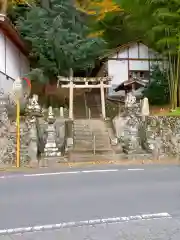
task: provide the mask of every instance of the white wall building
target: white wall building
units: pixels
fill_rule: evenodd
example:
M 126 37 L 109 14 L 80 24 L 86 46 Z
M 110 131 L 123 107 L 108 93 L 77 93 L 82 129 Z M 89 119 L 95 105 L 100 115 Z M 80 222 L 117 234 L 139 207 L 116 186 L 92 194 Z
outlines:
M 150 72 L 154 64 L 160 64 L 160 65 L 164 62 L 162 56 L 161 56 L 147 46 L 140 42 L 133 42 L 119 47 L 114 50 L 107 56 L 107 60 L 104 62 L 104 66 L 103 66 L 98 74 L 100 76 L 102 76 L 102 70 L 103 72 L 105 68 L 108 76 L 111 76 L 112 80 L 111 85 L 112 83 L 112 88 L 109 88 L 108 92 L 108 96 L 111 97 L 111 96 L 124 95 L 124 93 L 122 92 L 115 92 L 114 89 L 118 86 L 125 81 L 130 80 L 131 77 L 138 77 L 138 79 L 145 80 L 149 80 L 150 78 Z
M 29 72 L 30 67 L 29 62 L 27 56 L 28 55 L 27 48 L 22 40 L 20 36 L 14 27 L 10 22 L 5 16 L 0 14 L 0 92 L 4 92 L 4 94 L 8 94 L 12 89 L 13 81 L 18 77 L 22 77 Z

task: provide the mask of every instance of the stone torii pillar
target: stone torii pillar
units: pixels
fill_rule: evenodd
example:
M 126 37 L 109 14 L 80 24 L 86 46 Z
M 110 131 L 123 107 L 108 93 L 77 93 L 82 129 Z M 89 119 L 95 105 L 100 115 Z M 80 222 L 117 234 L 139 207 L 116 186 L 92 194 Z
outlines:
M 69 92 L 69 118 L 72 119 L 73 119 L 73 90 L 74 86 L 73 81 L 73 71 L 74 70 L 70 69 L 70 77 Z
M 106 117 L 105 101 L 104 84 L 103 80 L 102 79 L 100 82 L 100 87 L 101 101 L 102 115 L 103 119 L 107 118 Z

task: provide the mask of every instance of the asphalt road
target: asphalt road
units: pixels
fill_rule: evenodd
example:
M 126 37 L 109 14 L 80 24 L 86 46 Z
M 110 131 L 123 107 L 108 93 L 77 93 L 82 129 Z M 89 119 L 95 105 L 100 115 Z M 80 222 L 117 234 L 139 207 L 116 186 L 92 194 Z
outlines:
M 147 221 L 138 220 L 121 223 L 101 224 L 90 226 L 75 227 L 51 231 L 47 231 L 34 233 L 25 233 L 22 235 L 13 235 L 12 239 L 24 240 L 29 239 L 49 239 L 53 240 L 58 239 L 71 239 L 75 240 L 88 239 L 119 239 L 137 239 L 160 239 L 180 239 L 180 173 L 180 167 L 176 166 L 171 166 L 163 167 L 159 166 L 151 167 L 143 167 L 145 170 L 139 169 L 132 170 L 130 169 L 117 167 L 99 166 L 98 168 L 88 169 L 89 171 L 81 172 L 85 169 L 73 169 L 74 173 L 69 170 L 65 170 L 66 174 L 59 173 L 57 174 L 33 175 L 31 176 L 15 175 L 11 177 L 0 178 L 0 229 L 20 228 L 31 226 L 39 226 L 53 224 L 58 224 L 64 222 L 75 222 L 96 219 L 142 215 L 143 214 L 168 213 L 173 218 L 165 219 L 154 219 Z M 98 171 L 98 169 L 103 169 L 108 171 Z M 1 236 L 0 239 L 9 239 Z
M 121 240 L 180 240 L 180 219 L 162 219 L 164 220 L 159 220 L 132 222 L 120 224 L 113 224 L 105 225 L 105 224 L 93 226 L 75 228 L 59 230 L 55 231 L 48 231 L 33 233 L 25 233 L 27 234 L 0 237 L 1 240 L 62 240 Z

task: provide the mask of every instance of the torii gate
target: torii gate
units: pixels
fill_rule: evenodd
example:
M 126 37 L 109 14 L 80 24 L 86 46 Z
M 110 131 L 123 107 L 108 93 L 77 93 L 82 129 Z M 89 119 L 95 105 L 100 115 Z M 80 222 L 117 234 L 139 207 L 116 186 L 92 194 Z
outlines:
M 105 77 L 89 78 L 73 77 L 72 73 L 69 78 L 67 78 L 60 76 L 58 78 L 58 85 L 61 83 L 67 83 L 65 84 L 61 84 L 61 87 L 64 88 L 69 88 L 69 118 L 72 119 L 73 119 L 73 103 L 74 93 L 74 89 L 78 88 L 82 89 L 89 88 L 99 88 L 100 90 L 101 100 L 102 116 L 104 120 L 106 118 L 105 99 L 105 94 L 104 92 L 105 88 L 109 88 L 112 86 L 109 83 L 111 79 L 110 77 Z M 77 83 L 83 83 L 81 84 L 75 84 Z M 93 82 L 95 84 L 92 84 Z M 89 84 L 90 82 L 91 84 Z

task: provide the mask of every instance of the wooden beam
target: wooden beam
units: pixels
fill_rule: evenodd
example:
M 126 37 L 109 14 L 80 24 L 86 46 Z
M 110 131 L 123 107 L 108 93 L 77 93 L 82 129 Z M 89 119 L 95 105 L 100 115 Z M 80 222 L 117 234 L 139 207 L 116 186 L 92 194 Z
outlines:
M 150 56 L 149 47 L 148 50 L 148 60 L 149 58 L 148 62 L 149 74 L 149 83 L 150 81 L 150 73 L 151 69 Z
M 140 46 L 139 42 L 137 43 L 138 47 L 138 60 L 140 57 Z
M 137 59 L 139 58 L 116 58 L 118 59 L 112 58 L 108 58 L 108 60 L 123 61 L 127 60 L 142 61 L 150 61 L 148 60 L 153 61 L 164 61 L 167 59 L 156 59 L 142 58 Z
M 106 117 L 106 113 L 105 102 L 105 100 L 104 85 L 102 81 L 100 84 L 100 90 L 101 100 L 102 114 L 103 119 L 107 118 Z
M 77 77 L 73 77 L 73 82 L 81 82 L 79 83 L 83 82 L 85 83 L 88 82 L 106 82 L 111 81 L 111 79 L 108 75 L 107 77 L 101 77 L 89 78 Z M 68 77 L 58 76 L 58 81 L 61 82 L 69 82 L 70 80 Z
M 69 89 L 69 118 L 72 119 L 73 119 L 73 103 L 74 97 L 74 93 L 73 89 L 74 91 L 74 86 L 72 80 L 73 82 L 73 71 L 74 70 L 70 69 L 70 75 L 69 80 L 70 78 Z
M 128 82 L 130 79 L 129 74 L 130 76 L 130 70 L 129 57 L 129 47 L 127 48 L 128 60 Z
M 73 87 L 73 88 L 77 88 L 78 90 L 78 88 L 82 89 L 87 88 L 100 88 L 101 86 L 101 84 L 93 85 L 78 85 L 74 84 Z M 69 88 L 72 86 L 69 84 L 65 84 L 60 86 L 63 88 Z M 109 88 L 113 86 L 111 85 L 103 84 L 104 89 L 105 88 Z

